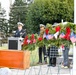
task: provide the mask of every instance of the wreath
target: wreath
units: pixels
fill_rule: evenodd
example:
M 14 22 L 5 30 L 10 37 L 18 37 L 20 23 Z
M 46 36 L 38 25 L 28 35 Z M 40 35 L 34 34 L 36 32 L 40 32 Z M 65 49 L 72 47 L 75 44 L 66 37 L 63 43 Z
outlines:
M 45 33 L 44 31 L 43 37 L 38 37 L 38 34 L 28 34 L 24 39 L 24 41 L 22 47 L 23 50 L 35 50 L 36 47 L 40 47 L 46 45 L 47 47 L 51 45 L 54 45 L 60 47 L 58 46 L 64 45 L 68 46 L 74 43 L 76 43 L 76 25 L 73 23 L 67 22 L 69 23 L 64 24 L 60 23 L 56 26 L 50 25 L 52 24 L 47 23 L 46 26 Z

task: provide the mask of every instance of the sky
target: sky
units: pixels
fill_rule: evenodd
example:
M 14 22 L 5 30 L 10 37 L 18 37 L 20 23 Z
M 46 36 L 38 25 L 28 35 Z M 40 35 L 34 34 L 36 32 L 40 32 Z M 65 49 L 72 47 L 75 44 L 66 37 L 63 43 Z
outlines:
M 10 0 L 0 0 L 2 8 L 4 8 L 6 11 L 6 16 L 7 14 L 6 19 L 9 19 L 9 15 L 10 9 Z M 12 0 L 12 4 L 14 1 L 16 0 Z

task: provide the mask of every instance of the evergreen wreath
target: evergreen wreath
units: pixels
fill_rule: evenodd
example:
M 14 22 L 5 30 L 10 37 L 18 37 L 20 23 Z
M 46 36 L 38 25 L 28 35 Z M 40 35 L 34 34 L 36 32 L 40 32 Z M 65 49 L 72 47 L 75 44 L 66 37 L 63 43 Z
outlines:
M 24 41 L 22 47 L 23 50 L 35 50 L 36 47 L 40 47 L 46 45 L 47 47 L 53 45 L 58 46 L 58 47 L 62 45 L 64 45 L 68 46 L 74 43 L 76 43 L 76 25 L 73 23 L 68 22 L 65 24 L 60 23 L 56 26 L 54 26 L 48 23 L 47 22 L 46 27 L 43 37 L 38 37 L 38 34 L 28 34 L 24 39 Z

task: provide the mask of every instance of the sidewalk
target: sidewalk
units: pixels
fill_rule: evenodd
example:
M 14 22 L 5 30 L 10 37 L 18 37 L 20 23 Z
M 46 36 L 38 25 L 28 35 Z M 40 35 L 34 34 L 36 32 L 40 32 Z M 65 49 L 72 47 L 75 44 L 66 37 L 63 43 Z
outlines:
M 41 66 L 36 66 L 30 67 L 30 68 L 26 70 L 12 69 L 11 68 L 12 74 L 10 75 L 71 75 L 71 69 L 70 68 L 68 69 L 61 68 L 60 64 L 58 67 L 58 65 L 55 67 L 49 67 L 46 65 L 39 65 Z

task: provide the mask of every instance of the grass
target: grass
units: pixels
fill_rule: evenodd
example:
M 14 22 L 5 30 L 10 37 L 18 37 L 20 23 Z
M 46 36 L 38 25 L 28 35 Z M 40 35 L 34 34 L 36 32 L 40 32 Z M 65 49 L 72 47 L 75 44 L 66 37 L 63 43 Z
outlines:
M 38 49 L 35 50 L 31 52 L 30 51 L 31 54 L 30 59 L 31 63 L 31 66 L 33 66 L 37 65 L 38 59 Z
M 2 46 L 1 48 L 0 46 L 0 50 L 7 49 L 8 49 L 7 46 Z

